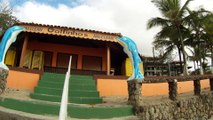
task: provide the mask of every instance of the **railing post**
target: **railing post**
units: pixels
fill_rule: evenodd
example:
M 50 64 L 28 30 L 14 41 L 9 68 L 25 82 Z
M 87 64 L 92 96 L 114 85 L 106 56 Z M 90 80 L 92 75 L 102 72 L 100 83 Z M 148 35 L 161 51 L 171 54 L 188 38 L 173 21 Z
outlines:
M 59 120 L 66 120 L 67 116 L 67 106 L 69 99 L 68 101 L 69 96 L 68 98 L 69 86 L 70 73 L 70 69 L 72 57 L 71 55 L 70 58 L 68 67 L 68 71 L 66 73 L 64 84 L 62 96 L 61 100 L 61 104 L 59 114 Z
M 210 85 L 210 91 L 213 91 L 213 78 L 211 78 L 209 79 Z
M 134 111 L 137 115 L 138 114 L 140 110 L 140 103 L 142 99 L 142 82 L 140 82 L 136 79 L 128 81 L 127 80 L 128 86 L 128 93 L 129 95 L 128 100 L 128 104 L 133 105 Z
M 141 90 L 142 92 L 141 88 L 142 90 L 142 82 L 138 82 L 137 80 L 130 80 L 132 81 L 127 81 L 128 85 L 128 95 L 129 93 L 128 103 L 134 106 L 138 106 L 139 105 L 142 98 L 141 99 L 142 95 Z
M 172 100 L 177 100 L 177 80 L 175 79 L 173 80 L 168 80 L 169 92 L 169 98 Z
M 8 70 L 1 68 L 0 69 L 0 94 L 1 94 L 5 91 L 6 87 L 7 79 L 9 72 Z
M 195 80 L 194 81 L 194 95 L 198 95 L 198 97 L 201 93 L 201 88 L 200 81 L 201 80 L 197 79 Z

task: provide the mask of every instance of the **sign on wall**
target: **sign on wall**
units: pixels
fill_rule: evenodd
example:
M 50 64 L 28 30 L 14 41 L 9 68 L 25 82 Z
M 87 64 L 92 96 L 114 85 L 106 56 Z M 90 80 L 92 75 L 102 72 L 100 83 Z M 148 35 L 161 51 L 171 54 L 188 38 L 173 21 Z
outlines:
M 27 25 L 19 25 L 27 29 L 26 31 L 28 32 L 39 33 L 47 34 L 58 35 L 70 37 L 83 38 L 88 39 L 101 40 L 108 41 L 117 42 L 117 37 L 119 36 L 115 35 L 104 33 L 82 30 L 75 29 L 69 28 L 60 27 L 48 26 L 43 26 Z

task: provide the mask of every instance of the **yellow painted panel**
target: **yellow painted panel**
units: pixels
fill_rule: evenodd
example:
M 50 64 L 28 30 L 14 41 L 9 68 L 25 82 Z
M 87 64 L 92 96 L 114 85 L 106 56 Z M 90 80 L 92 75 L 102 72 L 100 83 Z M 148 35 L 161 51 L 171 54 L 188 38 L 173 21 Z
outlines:
M 14 50 L 8 50 L 6 55 L 5 62 L 6 65 L 14 66 L 15 59 L 16 51 Z
M 31 69 L 29 68 L 31 68 L 32 54 L 33 52 L 31 50 L 27 50 L 25 55 L 24 58 L 23 67 Z
M 131 76 L 133 71 L 132 70 L 132 64 L 130 58 L 126 58 L 125 63 L 125 69 L 124 67 L 125 71 L 125 75 L 127 76 Z M 140 69 L 143 75 L 144 73 L 143 66 L 143 62 L 139 64 Z
M 125 66 L 125 70 L 126 76 L 131 76 L 133 71 L 132 70 L 132 66 L 130 58 L 126 58 Z
M 39 70 L 43 69 L 44 57 L 43 52 L 41 51 L 34 51 L 32 63 L 32 69 L 39 69 Z

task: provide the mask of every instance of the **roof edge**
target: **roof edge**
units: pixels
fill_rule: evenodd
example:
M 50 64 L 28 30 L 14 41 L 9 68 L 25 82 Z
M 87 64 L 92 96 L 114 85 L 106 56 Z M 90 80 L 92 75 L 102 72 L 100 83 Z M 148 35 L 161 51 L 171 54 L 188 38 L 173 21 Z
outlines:
M 94 32 L 106 34 L 115 35 L 119 37 L 123 36 L 122 35 L 121 33 L 117 33 L 107 32 L 95 30 L 80 28 L 70 27 L 66 26 L 52 25 L 44 24 L 29 22 L 18 22 L 13 25 L 35 25 L 49 27 L 47 26 L 52 27 L 56 27 L 70 29 L 79 30 L 91 32 Z

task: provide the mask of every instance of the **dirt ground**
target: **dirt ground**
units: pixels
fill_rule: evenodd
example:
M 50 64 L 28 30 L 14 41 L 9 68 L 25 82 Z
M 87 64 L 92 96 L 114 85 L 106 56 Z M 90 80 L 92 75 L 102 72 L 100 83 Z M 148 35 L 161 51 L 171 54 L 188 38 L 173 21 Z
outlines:
M 46 116 L 36 115 L 18 111 L 8 109 L 1 107 L 0 108 L 0 120 L 56 120 L 59 118 L 56 116 Z M 28 100 L 32 101 L 35 99 L 31 99 L 29 96 L 29 95 L 32 91 L 27 90 L 11 89 L 7 89 L 4 93 L 0 95 L 1 97 L 5 97 L 23 100 Z M 127 105 L 128 98 L 123 96 L 113 96 L 111 97 L 103 97 L 103 100 L 104 102 L 105 103 L 96 105 L 97 106 L 120 106 Z M 161 104 L 159 103 L 171 102 L 171 100 L 167 98 L 169 97 L 164 95 L 162 96 L 144 96 L 143 95 L 141 104 L 148 105 Z M 127 117 L 113 118 L 107 120 L 138 120 L 140 119 L 136 116 L 129 116 Z M 191 97 L 193 97 L 193 92 L 187 92 L 189 93 L 180 94 L 178 95 L 178 99 L 187 99 Z M 202 90 L 202 93 L 210 93 L 210 92 L 209 88 Z M 68 118 L 68 120 L 80 120 L 78 119 L 72 118 Z M 97 119 L 92 119 L 95 120 L 99 120 Z

